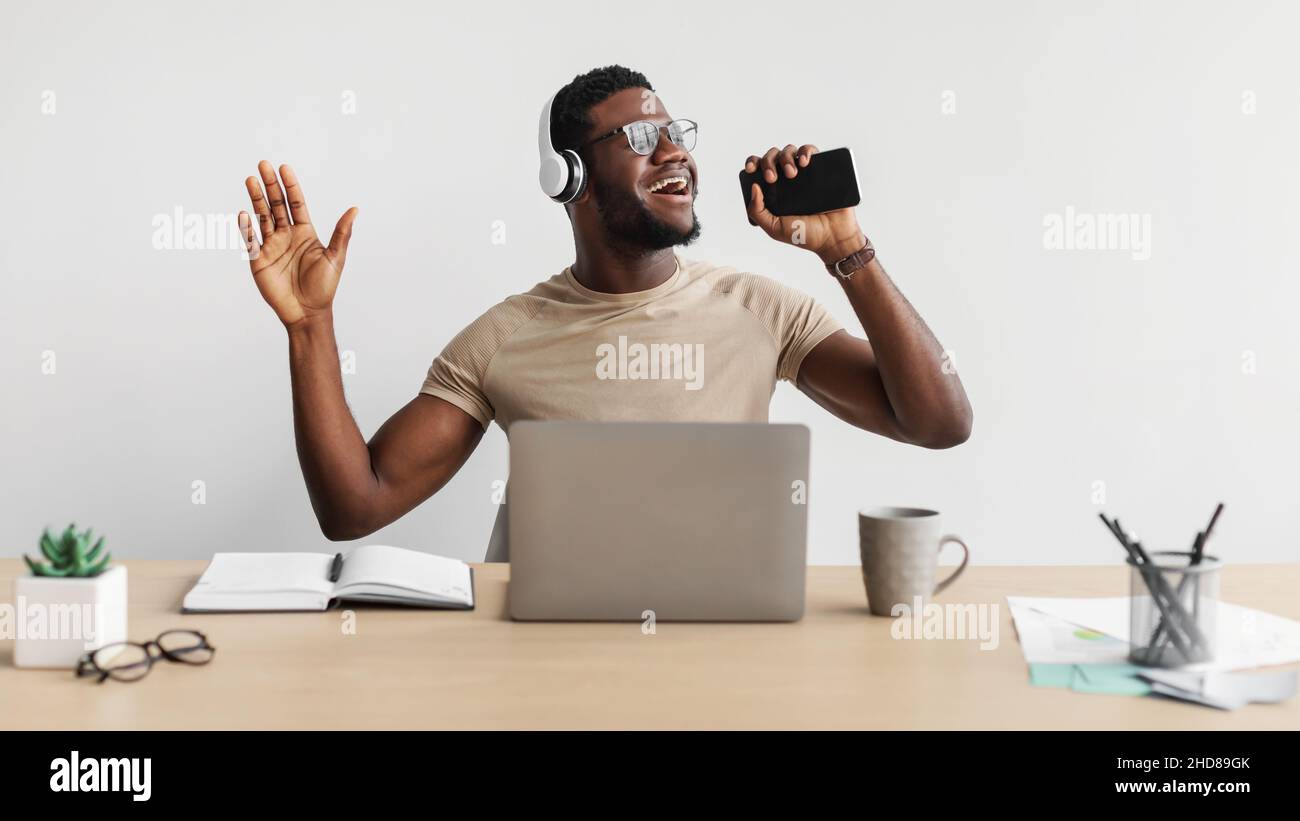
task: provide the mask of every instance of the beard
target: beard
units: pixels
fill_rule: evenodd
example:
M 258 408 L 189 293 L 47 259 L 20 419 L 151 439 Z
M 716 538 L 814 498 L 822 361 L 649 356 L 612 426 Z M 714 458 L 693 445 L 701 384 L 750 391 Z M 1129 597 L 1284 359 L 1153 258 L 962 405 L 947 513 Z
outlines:
M 612 241 L 628 252 L 628 256 L 642 256 L 649 253 L 681 245 L 688 245 L 700 236 L 701 226 L 692 204 L 692 227 L 684 231 L 659 219 L 647 205 L 630 192 L 610 186 L 599 180 L 592 180 L 593 190 L 596 196 L 596 207 L 605 228 Z

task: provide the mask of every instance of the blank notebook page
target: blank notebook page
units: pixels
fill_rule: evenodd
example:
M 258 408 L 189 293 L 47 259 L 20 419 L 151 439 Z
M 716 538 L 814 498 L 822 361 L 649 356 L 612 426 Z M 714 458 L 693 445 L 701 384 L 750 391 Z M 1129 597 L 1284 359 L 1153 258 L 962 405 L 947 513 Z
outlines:
M 346 587 L 353 585 L 382 585 L 398 589 L 461 599 L 469 595 L 470 580 L 469 567 L 461 561 L 425 553 L 380 545 L 367 545 L 353 549 L 346 555 L 337 586 L 339 593 L 346 593 Z
M 329 595 L 334 587 L 328 578 L 333 559 L 333 555 L 318 553 L 217 553 L 201 577 L 201 585 L 222 592 L 315 592 Z

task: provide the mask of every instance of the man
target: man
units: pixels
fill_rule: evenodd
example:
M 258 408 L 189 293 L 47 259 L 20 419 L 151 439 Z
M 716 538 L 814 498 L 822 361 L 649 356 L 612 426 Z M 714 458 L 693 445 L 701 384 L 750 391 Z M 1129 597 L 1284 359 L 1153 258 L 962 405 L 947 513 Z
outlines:
M 573 228 L 575 263 L 526 292 L 503 300 L 462 330 L 432 363 L 420 393 L 386 422 L 367 445 L 345 402 L 330 311 L 358 211 L 350 208 L 339 220 L 327 248 L 317 239 L 297 177 L 287 164 L 276 170 L 264 160 L 246 185 L 261 232 L 260 243 L 246 211 L 239 214 L 256 285 L 288 331 L 296 444 L 308 491 L 323 533 L 332 540 L 358 539 L 396 520 L 439 490 L 469 458 L 493 418 L 507 431 L 516 419 L 700 421 L 765 421 L 777 378 L 789 380 L 818 404 L 849 424 L 896 440 L 931 448 L 949 448 L 968 439 L 973 415 L 960 379 L 945 363 L 939 342 L 885 273 L 850 209 L 793 218 L 768 213 L 759 186 L 753 186 L 747 217 L 771 237 L 804 248 L 822 260 L 808 274 L 826 276 L 831 265 L 868 339 L 851 336 L 812 298 L 766 278 L 676 256 L 675 246 L 689 244 L 701 231 L 693 207 L 700 176 L 692 155 L 694 129 L 689 121 L 673 121 L 643 74 L 612 65 L 577 77 L 555 95 L 550 126 L 554 148 L 575 150 L 584 162 L 590 184 L 565 207 Z M 747 158 L 745 169 L 793 179 L 818 149 L 789 145 Z M 507 559 L 502 514 L 486 558 Z

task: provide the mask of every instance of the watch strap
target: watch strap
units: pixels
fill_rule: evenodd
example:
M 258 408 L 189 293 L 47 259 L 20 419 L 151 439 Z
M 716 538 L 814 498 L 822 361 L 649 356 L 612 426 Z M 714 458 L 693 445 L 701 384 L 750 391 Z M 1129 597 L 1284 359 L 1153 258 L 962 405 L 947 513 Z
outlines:
M 862 249 L 838 261 L 826 265 L 828 271 L 839 278 L 845 280 L 849 279 L 858 271 L 866 267 L 875 256 L 875 250 L 869 239 L 864 238 L 866 243 Z

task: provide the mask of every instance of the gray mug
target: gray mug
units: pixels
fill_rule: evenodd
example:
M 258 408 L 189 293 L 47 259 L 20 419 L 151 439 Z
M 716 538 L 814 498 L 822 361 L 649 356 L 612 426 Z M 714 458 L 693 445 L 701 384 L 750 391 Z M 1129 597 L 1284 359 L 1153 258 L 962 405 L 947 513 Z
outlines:
M 876 507 L 859 511 L 859 528 L 862 568 L 870 612 L 875 615 L 890 616 L 895 605 L 902 603 L 911 608 L 917 596 L 924 601 L 952 584 L 965 568 L 970 558 L 969 548 L 958 536 L 940 534 L 941 515 L 933 510 L 897 507 Z M 950 542 L 957 544 L 964 550 L 963 559 L 955 571 L 936 585 L 935 580 L 939 553 L 943 545 Z

